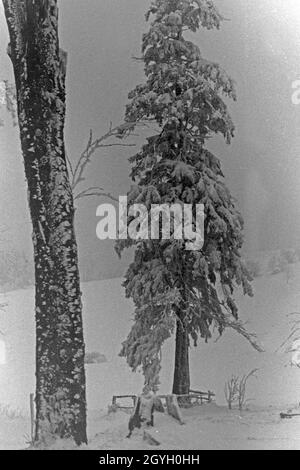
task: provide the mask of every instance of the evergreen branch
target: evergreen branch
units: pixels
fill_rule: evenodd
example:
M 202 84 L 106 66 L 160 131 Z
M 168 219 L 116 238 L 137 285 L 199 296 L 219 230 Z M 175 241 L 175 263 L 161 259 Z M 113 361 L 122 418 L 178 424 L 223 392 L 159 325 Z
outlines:
M 224 302 L 219 302 L 220 307 L 224 307 L 229 314 L 220 316 L 220 314 L 215 313 L 212 307 L 209 312 L 210 317 L 214 320 L 217 324 L 222 326 L 222 329 L 226 328 L 230 328 L 234 330 L 244 337 L 252 346 L 256 350 L 259 352 L 265 352 L 261 345 L 259 345 L 256 334 L 248 332 L 246 328 L 245 329 L 245 324 L 236 319 L 232 320 L 231 317 L 231 313 L 230 309 L 226 306 Z M 188 288 L 189 294 L 194 298 L 193 302 L 198 304 L 200 311 L 201 309 L 201 301 L 198 292 L 196 293 L 189 289 Z M 198 311 L 192 307 L 194 313 L 198 318 L 202 318 Z

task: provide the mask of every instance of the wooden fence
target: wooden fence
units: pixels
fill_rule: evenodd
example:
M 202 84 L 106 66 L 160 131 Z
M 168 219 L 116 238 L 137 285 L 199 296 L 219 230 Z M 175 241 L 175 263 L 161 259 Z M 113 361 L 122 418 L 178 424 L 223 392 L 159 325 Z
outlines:
M 190 390 L 189 394 L 176 395 L 177 399 L 178 399 L 179 405 L 184 407 L 187 403 L 191 406 L 201 405 L 205 403 L 210 403 L 214 400 L 215 396 L 214 392 L 209 391 L 205 392 L 193 390 Z M 132 395 L 114 395 L 112 398 L 112 406 L 111 404 L 112 409 L 120 409 L 129 410 L 134 408 L 137 399 L 137 395 Z M 162 401 L 164 403 L 170 395 L 163 394 L 161 395 L 157 395 Z M 125 400 L 123 399 L 128 399 L 132 400 L 132 405 L 127 404 L 127 405 L 120 403 L 120 400 Z

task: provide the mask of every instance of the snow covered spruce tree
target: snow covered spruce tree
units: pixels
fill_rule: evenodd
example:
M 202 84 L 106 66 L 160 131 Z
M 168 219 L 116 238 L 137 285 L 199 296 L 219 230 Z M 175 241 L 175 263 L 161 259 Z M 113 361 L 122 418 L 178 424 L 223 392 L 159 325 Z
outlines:
M 42 442 L 49 437 L 72 437 L 78 445 L 87 442 L 86 429 L 86 407 L 83 333 L 81 296 L 77 258 L 77 248 L 73 223 L 74 214 L 72 193 L 68 179 L 64 143 L 66 54 L 59 49 L 57 0 L 3 0 L 10 39 L 8 50 L 14 70 L 21 144 L 28 187 L 28 197 L 33 229 L 36 293 L 36 442 Z
M 120 240 L 117 244 L 118 253 L 132 244 L 135 248 L 134 260 L 127 272 L 124 284 L 127 297 L 133 299 L 135 310 L 134 324 L 122 348 L 121 356 L 125 356 L 130 367 L 134 370 L 141 366 L 145 377 L 145 389 L 158 389 L 161 362 L 161 348 L 164 341 L 176 330 L 175 365 L 173 388 L 174 394 L 188 394 L 190 387 L 189 354 L 190 340 L 196 345 L 200 336 L 207 342 L 215 327 L 221 335 L 226 327 L 232 327 L 247 338 L 257 348 L 255 337 L 247 332 L 238 319 L 238 309 L 233 296 L 235 286 L 242 286 L 244 294 L 252 295 L 249 275 L 242 262 L 240 252 L 243 242 L 243 221 L 225 184 L 219 159 L 207 149 L 206 142 L 215 134 L 221 134 L 229 144 L 235 130 L 223 97 L 236 99 L 233 82 L 217 64 L 204 59 L 198 47 L 184 36 L 186 31 L 195 32 L 202 27 L 208 29 L 219 28 L 222 18 L 211 0 L 154 0 L 145 18 L 153 18 L 149 31 L 143 36 L 142 51 L 146 77 L 146 83 L 137 86 L 130 94 L 126 112 L 126 122 L 153 121 L 159 126 L 158 133 L 148 138 L 141 151 L 131 158 L 132 170 L 131 177 L 135 183 L 128 195 L 128 204 L 142 203 L 150 209 L 151 204 L 194 204 L 205 204 L 204 244 L 201 250 L 191 251 L 186 249 L 185 240 L 177 240 L 173 233 L 170 239 Z

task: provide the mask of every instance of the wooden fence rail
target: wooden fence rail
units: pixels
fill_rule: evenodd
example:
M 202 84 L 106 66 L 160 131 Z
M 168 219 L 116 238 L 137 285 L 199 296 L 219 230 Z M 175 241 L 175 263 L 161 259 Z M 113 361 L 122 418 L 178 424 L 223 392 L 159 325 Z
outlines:
M 206 392 L 191 390 L 189 394 L 176 395 L 177 399 L 184 398 L 188 399 L 191 405 L 201 405 L 204 403 L 211 403 L 216 395 L 210 391 Z M 130 409 L 134 408 L 137 399 L 137 395 L 132 395 L 114 395 L 112 398 L 112 409 Z M 127 405 L 122 405 L 118 404 L 118 400 L 125 399 L 129 397 L 132 401 L 132 406 Z M 172 394 L 161 394 L 156 396 L 162 400 L 166 402 L 168 397 L 172 396 Z M 180 399 L 179 402 L 180 405 Z

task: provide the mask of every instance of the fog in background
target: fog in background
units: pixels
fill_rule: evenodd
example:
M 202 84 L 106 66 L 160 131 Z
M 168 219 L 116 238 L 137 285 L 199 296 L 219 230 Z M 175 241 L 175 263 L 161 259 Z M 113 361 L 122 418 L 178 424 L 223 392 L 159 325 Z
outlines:
M 300 0 L 217 0 L 216 4 L 226 19 L 220 31 L 201 31 L 193 36 L 193 40 L 200 46 L 203 56 L 219 63 L 237 81 L 238 103 L 229 103 L 232 116 L 236 126 L 236 136 L 230 147 L 219 137 L 212 140 L 210 146 L 221 160 L 227 183 L 232 193 L 236 198 L 245 220 L 246 250 L 251 253 L 263 250 L 300 246 L 300 107 L 292 104 L 292 83 L 300 77 Z M 99 136 L 107 130 L 111 121 L 116 125 L 122 122 L 128 92 L 144 79 L 142 64 L 131 57 L 140 55 L 141 37 L 148 27 L 144 20 L 144 13 L 150 4 L 150 0 L 60 0 L 60 46 L 68 52 L 66 144 L 69 157 L 74 162 L 84 148 L 91 128 Z M 5 127 L 0 128 L 0 227 L 7 230 L 1 234 L 1 251 L 12 247 L 23 251 L 31 257 L 31 231 L 27 201 L 26 185 L 17 129 L 12 127 L 9 116 L 5 116 Z M 113 249 L 113 243 L 96 239 L 96 209 L 99 203 L 108 201 L 95 198 L 79 201 L 76 214 L 76 225 L 81 263 L 84 269 L 97 262 L 100 278 L 121 276 L 128 261 L 129 255 L 120 263 Z M 117 196 L 125 194 L 130 187 L 128 157 L 137 150 L 116 147 L 111 150 L 101 150 L 95 157 L 86 174 L 88 186 L 100 186 Z M 0 7 L 0 79 L 13 80 L 11 63 L 6 54 L 8 35 L 1 2 Z M 136 140 L 139 145 L 143 142 L 142 136 Z

